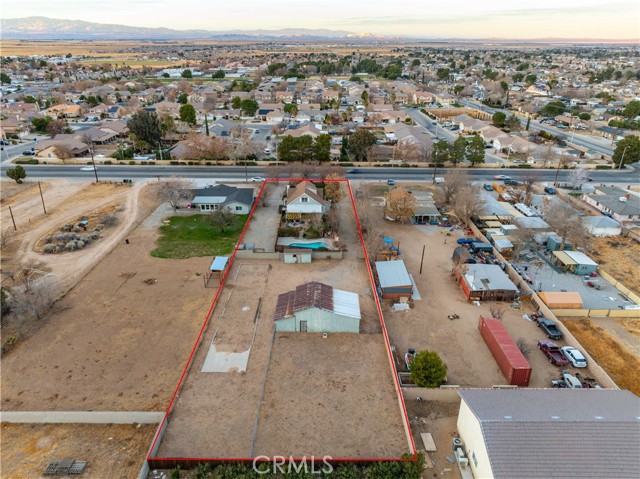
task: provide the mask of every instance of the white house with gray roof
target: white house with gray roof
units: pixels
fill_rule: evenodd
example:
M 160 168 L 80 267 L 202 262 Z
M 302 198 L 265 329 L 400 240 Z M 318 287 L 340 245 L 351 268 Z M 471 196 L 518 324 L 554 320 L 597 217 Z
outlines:
M 203 212 L 209 212 L 222 209 L 229 210 L 235 214 L 242 215 L 249 214 L 254 200 L 254 190 L 251 188 L 238 188 L 226 185 L 218 185 L 214 186 L 209 186 L 205 188 L 192 190 L 193 198 L 191 202 L 192 207 L 198 208 Z
M 640 220 L 640 198 L 637 194 L 621 188 L 612 186 L 600 186 L 595 189 L 594 194 L 586 194 L 582 195 L 582 200 L 607 215 L 619 222 L 631 222 Z
M 640 450 L 640 399 L 629 391 L 610 389 L 462 389 L 458 392 L 462 400 L 458 417 L 457 427 L 475 477 L 484 479 L 575 478 L 585 479 L 624 478 L 640 478 L 640 462 L 637 455 Z

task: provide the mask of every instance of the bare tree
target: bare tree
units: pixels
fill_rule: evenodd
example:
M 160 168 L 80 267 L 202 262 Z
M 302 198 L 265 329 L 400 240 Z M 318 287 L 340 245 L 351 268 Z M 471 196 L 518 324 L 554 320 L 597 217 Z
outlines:
M 502 303 L 498 303 L 494 302 L 489 305 L 489 310 L 492 318 L 494 318 L 500 320 L 503 318 L 505 311 L 506 313 L 506 308 Z
M 30 315 L 39 320 L 43 317 L 46 312 L 50 310 L 56 300 L 58 289 L 58 283 L 54 276 L 48 275 L 31 282 L 29 289 L 18 289 L 13 291 L 11 306 L 15 314 L 22 315 Z
M 62 160 L 66 160 L 72 158 L 73 156 L 72 150 L 66 145 L 64 144 L 59 144 L 54 147 L 54 150 L 57 157 Z
M 532 345 L 523 338 L 519 338 L 516 342 L 516 345 L 523 355 L 527 358 L 532 349 Z
M 457 193 L 461 188 L 469 184 L 470 180 L 468 173 L 464 169 L 458 168 L 447 170 L 444 176 L 444 181 L 441 186 L 437 191 L 436 196 L 440 203 L 446 204 L 450 204 Z
M 187 180 L 183 179 L 174 178 L 162 182 L 158 191 L 159 195 L 164 201 L 168 202 L 173 209 L 175 214 L 180 202 L 191 198 L 191 185 Z
M 217 160 L 227 157 L 228 145 L 225 139 L 221 138 L 211 137 L 198 133 L 190 133 L 185 140 L 185 158 L 196 160 L 208 159 Z
M 453 211 L 462 224 L 467 224 L 472 217 L 480 214 L 484 211 L 485 205 L 485 201 L 483 200 L 477 187 L 470 185 L 464 185 L 456 193 L 453 200 Z
M 4 248 L 10 244 L 12 243 L 15 238 L 16 233 L 15 230 L 14 230 L 10 228 L 6 228 L 0 232 L 0 248 Z
M 576 190 L 581 189 L 583 184 L 585 184 L 588 180 L 588 174 L 586 169 L 582 167 L 578 167 L 578 168 L 571 170 L 568 176 L 568 183 L 571 184 L 572 188 Z
M 580 246 L 584 246 L 588 237 L 583 222 L 575 210 L 559 199 L 558 200 L 550 202 L 545 206 L 544 213 L 545 220 L 552 228 L 556 233 L 562 237 L 562 243 L 559 249 L 564 250 L 565 242 L 569 241 L 575 245 Z
M 326 221 L 331 230 L 335 235 L 339 234 L 340 226 L 339 216 L 335 206 L 332 206 L 328 212 Z
M 217 229 L 221 232 L 225 232 L 229 228 L 233 227 L 237 222 L 237 218 L 234 213 L 227 209 L 218 209 L 211 213 L 210 220 L 213 227 Z
M 387 193 L 387 199 L 386 214 L 387 214 L 396 221 L 403 223 L 407 222 L 414 216 L 417 204 L 416 198 L 409 192 L 402 188 L 396 188 Z
M 528 172 L 522 177 L 522 181 L 524 185 L 524 190 L 526 198 L 530 201 L 530 197 L 533 191 L 534 186 L 539 180 L 539 174 L 535 172 Z M 526 203 L 529 204 L 529 202 Z
M 416 145 L 407 141 L 403 142 L 399 142 L 395 145 L 393 155 L 395 160 L 400 161 L 403 163 L 407 163 L 414 162 L 418 161 L 419 155 L 418 149 Z
M 383 219 L 383 206 L 377 205 L 367 198 L 363 196 L 359 196 L 355 200 L 356 209 L 360 223 L 362 233 L 365 246 L 371 263 L 373 264 L 378 253 L 385 247 L 384 242 L 386 224 Z
M 523 249 L 528 244 L 534 239 L 535 234 L 533 229 L 527 228 L 518 228 L 512 232 L 509 236 L 511 242 L 513 243 L 514 247 L 512 255 L 514 262 L 518 262 Z

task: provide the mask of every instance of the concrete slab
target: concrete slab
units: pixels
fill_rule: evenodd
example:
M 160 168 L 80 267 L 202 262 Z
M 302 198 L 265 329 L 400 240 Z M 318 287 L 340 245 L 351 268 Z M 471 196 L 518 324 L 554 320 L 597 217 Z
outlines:
M 217 351 L 215 345 L 211 345 L 207 354 L 206 358 L 202 367 L 201 372 L 228 372 L 233 371 L 242 372 L 246 372 L 248 362 L 250 354 L 251 348 L 239 353 Z

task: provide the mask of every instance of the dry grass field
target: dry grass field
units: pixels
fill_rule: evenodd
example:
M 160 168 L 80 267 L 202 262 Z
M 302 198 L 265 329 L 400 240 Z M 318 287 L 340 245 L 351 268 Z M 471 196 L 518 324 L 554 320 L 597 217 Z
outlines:
M 640 294 L 640 243 L 629 237 L 616 236 L 618 237 L 600 238 L 592 238 L 590 246 L 592 250 L 590 253 L 595 261 L 599 263 L 604 270 L 616 279 L 635 292 Z
M 593 320 L 582 318 L 580 319 L 562 319 L 563 322 L 581 344 L 597 362 L 611 377 L 620 388 L 627 389 L 640 396 L 640 359 L 630 351 L 607 331 L 595 324 Z
M 45 468 L 50 461 L 65 459 L 71 459 L 87 461 L 87 466 L 81 477 L 85 479 L 125 479 L 136 477 L 144 459 L 157 425 L 111 425 L 89 424 L 15 424 L 3 423 L 1 428 L 2 438 L 1 460 L 2 468 L 0 475 L 1 479 L 41 479 Z

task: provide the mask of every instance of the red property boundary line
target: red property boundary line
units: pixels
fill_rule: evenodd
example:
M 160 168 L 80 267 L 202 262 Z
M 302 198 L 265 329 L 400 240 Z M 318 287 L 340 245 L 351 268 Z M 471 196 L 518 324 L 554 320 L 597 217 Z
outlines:
M 397 462 L 414 462 L 418 460 L 418 456 L 409 421 L 404 399 L 396 372 L 388 335 L 382 312 L 380 301 L 376 292 L 375 282 L 364 240 L 351 185 L 349 180 L 343 179 L 286 178 L 267 178 L 263 183 L 253 205 L 246 223 L 233 251 L 228 267 L 219 285 L 179 380 L 168 406 L 162 421 L 158 427 L 146 459 L 150 466 L 158 468 L 164 468 L 163 463 L 184 463 L 213 462 L 226 463 L 253 462 L 255 458 L 239 457 L 214 458 L 182 457 L 151 457 L 152 452 L 156 447 L 159 438 L 167 422 L 185 378 L 191 366 L 202 337 L 205 331 L 226 281 L 227 276 L 235 260 L 236 255 L 266 187 L 267 183 L 294 182 L 309 181 L 314 182 L 343 182 L 347 184 L 350 198 L 362 247 L 383 334 L 389 363 L 400 406 L 405 428 L 412 455 L 411 457 L 389 458 L 331 458 L 330 462 L 335 463 L 342 462 L 346 463 Z M 307 458 L 289 458 L 294 461 L 299 462 Z

